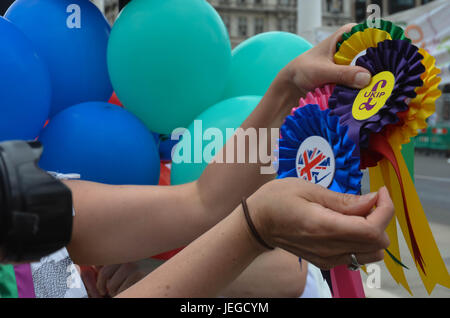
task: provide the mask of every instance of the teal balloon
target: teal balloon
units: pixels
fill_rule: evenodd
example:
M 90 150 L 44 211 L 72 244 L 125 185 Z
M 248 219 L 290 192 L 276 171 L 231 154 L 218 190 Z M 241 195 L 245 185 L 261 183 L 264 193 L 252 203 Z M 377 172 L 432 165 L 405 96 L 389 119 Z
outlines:
M 243 42 L 234 49 L 232 55 L 232 65 L 230 74 L 226 89 L 224 94 L 224 98 L 247 95 L 258 95 L 263 96 L 279 72 L 291 61 L 311 48 L 312 44 L 298 35 L 285 32 L 267 32 L 255 36 Z
M 231 46 L 226 28 L 220 17 L 213 7 L 204 0 L 134 0 L 125 7 L 113 27 L 108 46 L 108 64 L 110 76 L 115 92 L 126 108 L 142 120 L 151 131 L 163 134 L 170 134 L 175 128 L 187 126 L 205 109 L 221 100 L 231 65 Z
M 243 96 L 229 99 L 221 102 L 209 108 L 201 114 L 195 120 L 182 135 L 180 140 L 173 152 L 172 160 L 171 185 L 178 185 L 194 181 L 198 179 L 212 158 L 207 158 L 215 155 L 221 148 L 214 147 L 214 143 L 218 141 L 224 146 L 227 140 L 227 128 L 238 129 L 259 103 L 262 97 L 258 96 Z M 220 135 L 208 136 L 208 129 L 216 127 L 215 131 L 220 133 Z M 201 131 L 199 130 L 199 120 L 201 123 Z M 218 139 L 221 135 L 222 139 Z

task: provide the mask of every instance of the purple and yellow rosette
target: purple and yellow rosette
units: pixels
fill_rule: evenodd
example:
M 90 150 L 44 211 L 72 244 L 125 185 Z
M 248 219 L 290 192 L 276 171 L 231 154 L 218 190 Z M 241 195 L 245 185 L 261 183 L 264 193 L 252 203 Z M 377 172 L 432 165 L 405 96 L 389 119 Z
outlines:
M 342 42 L 338 44 L 338 50 L 335 56 L 336 63 L 346 65 L 358 65 L 366 68 L 374 75 L 371 84 L 363 90 L 356 90 L 341 86 L 336 87 L 329 101 L 332 115 L 341 116 L 340 124 L 349 126 L 349 136 L 360 147 L 355 150 L 355 155 L 361 155 L 361 168 L 369 167 L 371 190 L 376 191 L 383 186 L 387 186 L 395 206 L 396 216 L 386 229 L 391 241 L 390 251 L 396 255 L 400 255 L 396 225 L 398 221 L 423 283 L 429 294 L 437 283 L 450 288 L 450 277 L 434 239 L 412 180 L 400 150 L 402 144 L 406 143 L 417 134 L 417 130 L 426 127 L 426 119 L 434 112 L 436 99 L 441 95 L 438 87 L 440 80 L 434 58 L 422 49 L 418 49 L 406 39 L 402 30 L 391 23 L 383 22 L 381 29 L 371 29 L 365 24 L 354 27 L 350 33 L 344 34 Z M 402 268 L 389 257 L 385 257 L 386 266 L 395 280 L 411 292 Z
M 354 89 L 338 85 L 330 98 L 329 103 L 332 115 L 340 116 L 341 124 L 349 127 L 349 136 L 357 145 L 355 154 L 360 156 L 360 148 L 367 149 L 369 145 L 369 136 L 374 133 L 380 133 L 386 126 L 398 123 L 400 119 L 397 114 L 408 110 L 408 101 L 416 97 L 415 89 L 424 85 L 421 76 L 426 71 L 421 61 L 423 57 L 415 46 L 406 41 L 398 40 L 386 40 L 381 42 L 374 48 L 368 48 L 365 54 L 357 59 L 356 64 L 369 70 L 373 76 L 371 84 L 363 90 Z M 362 167 L 366 167 L 364 161 Z M 372 166 L 377 162 L 371 162 Z

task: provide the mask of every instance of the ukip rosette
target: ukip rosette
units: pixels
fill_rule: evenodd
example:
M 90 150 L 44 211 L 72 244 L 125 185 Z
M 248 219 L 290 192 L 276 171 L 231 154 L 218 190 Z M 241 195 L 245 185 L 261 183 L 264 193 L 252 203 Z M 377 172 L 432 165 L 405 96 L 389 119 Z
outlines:
M 418 52 L 418 48 L 406 41 L 398 40 L 386 40 L 381 42 L 374 48 L 368 48 L 365 54 L 357 59 L 356 64 L 369 70 L 373 76 L 370 85 L 361 90 L 354 89 L 337 85 L 329 101 L 329 106 L 332 110 L 330 114 L 339 116 L 342 124 L 349 127 L 350 137 L 357 145 L 355 154 L 359 155 L 360 149 L 367 149 L 369 145 L 369 136 L 373 133 L 379 133 L 388 125 L 397 124 L 400 120 L 397 114 L 408 110 L 408 101 L 417 96 L 415 89 L 424 85 L 421 76 L 426 70 L 421 61 L 424 57 Z M 363 161 L 363 169 L 367 163 Z
M 392 256 L 400 257 L 397 229 L 397 220 L 424 285 L 430 294 L 437 283 L 450 288 L 450 277 L 434 239 L 412 180 L 401 151 L 401 145 L 407 143 L 417 134 L 417 130 L 426 128 L 426 120 L 435 110 L 435 101 L 441 94 L 438 88 L 440 82 L 439 71 L 435 66 L 435 60 L 426 50 L 418 48 L 406 38 L 402 29 L 389 22 L 380 20 L 377 27 L 371 27 L 366 23 L 354 27 L 351 32 L 344 34 L 335 56 L 335 63 L 345 65 L 356 65 L 366 68 L 372 75 L 372 82 L 365 88 L 360 90 L 338 85 L 334 89 L 329 101 L 330 115 L 339 116 L 341 125 L 348 127 L 349 138 L 356 144 L 354 155 L 360 158 L 361 169 L 369 167 L 371 191 L 376 191 L 383 186 L 387 186 L 395 206 L 395 217 L 386 230 L 389 236 L 391 244 L 385 258 L 386 265 L 395 280 L 411 293 L 403 268 Z

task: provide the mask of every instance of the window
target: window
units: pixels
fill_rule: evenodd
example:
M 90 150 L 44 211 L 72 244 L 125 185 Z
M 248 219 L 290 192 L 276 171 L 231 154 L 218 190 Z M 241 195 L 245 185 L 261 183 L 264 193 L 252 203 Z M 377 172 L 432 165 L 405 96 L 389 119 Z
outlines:
M 283 19 L 281 19 L 279 18 L 277 22 L 277 29 L 278 31 L 282 31 L 284 30 L 283 25 Z
M 295 33 L 297 33 L 297 22 L 295 18 L 289 18 L 288 21 L 288 32 Z
M 231 32 L 231 21 L 229 16 L 225 15 L 222 18 L 223 21 L 229 33 Z
M 254 0 L 254 4 L 257 6 L 261 6 L 263 4 L 263 0 Z
M 435 0 L 422 0 L 422 4 L 426 4 L 433 1 Z
M 343 12 L 343 0 L 327 0 L 326 4 L 327 6 L 327 12 L 334 13 L 339 13 Z
M 366 17 L 366 1 L 364 0 L 357 0 L 355 3 L 355 19 L 358 23 L 363 21 Z
M 246 0 L 237 0 L 237 5 L 242 6 L 246 5 Z
M 389 1 L 389 13 L 392 14 L 409 9 L 415 7 L 415 0 L 397 0 L 395 1 Z
M 289 0 L 278 0 L 278 4 L 282 6 L 289 6 L 291 1 Z
M 255 21 L 254 28 L 254 33 L 257 34 L 264 32 L 264 18 L 260 17 L 256 17 L 254 23 Z
M 242 37 L 246 37 L 248 33 L 247 30 L 248 29 L 247 24 L 247 17 L 239 17 L 238 20 L 238 35 Z

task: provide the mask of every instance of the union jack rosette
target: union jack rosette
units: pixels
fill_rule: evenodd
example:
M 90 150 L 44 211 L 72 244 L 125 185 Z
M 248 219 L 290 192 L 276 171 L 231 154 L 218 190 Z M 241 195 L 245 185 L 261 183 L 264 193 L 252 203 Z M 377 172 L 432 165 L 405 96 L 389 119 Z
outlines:
M 287 117 L 285 122 L 281 129 L 281 137 L 279 147 L 279 178 L 298 177 L 320 185 L 336 192 L 356 194 L 360 194 L 362 174 L 359 169 L 359 158 L 351 156 L 356 146 L 347 134 L 348 129 L 340 125 L 338 116 L 329 116 L 330 109 L 321 110 L 318 105 L 310 104 L 295 110 L 294 114 Z

